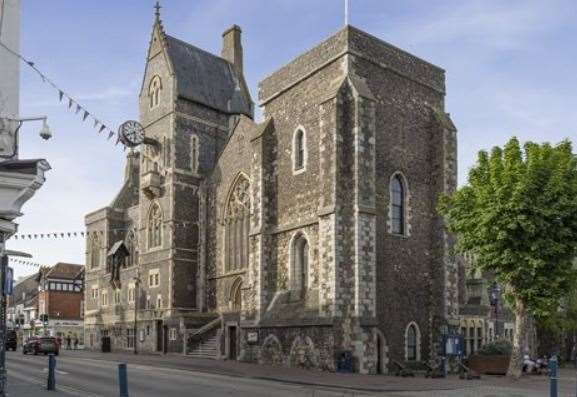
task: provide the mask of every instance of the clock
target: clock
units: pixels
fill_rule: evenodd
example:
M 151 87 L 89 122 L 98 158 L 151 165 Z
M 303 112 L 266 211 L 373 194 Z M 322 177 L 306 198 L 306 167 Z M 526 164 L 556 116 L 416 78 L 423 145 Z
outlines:
M 123 123 L 119 128 L 118 132 L 121 142 L 125 145 L 129 147 L 134 147 L 138 146 L 144 142 L 145 140 L 144 128 L 142 126 L 138 121 L 130 120 Z

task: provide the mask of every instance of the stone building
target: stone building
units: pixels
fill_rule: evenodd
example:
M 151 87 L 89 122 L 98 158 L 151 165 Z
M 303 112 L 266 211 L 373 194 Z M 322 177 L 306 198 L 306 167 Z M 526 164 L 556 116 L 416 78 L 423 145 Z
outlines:
M 456 130 L 444 108 L 445 80 L 444 70 L 349 25 L 260 82 L 259 98 L 264 120 L 255 121 L 253 102 L 245 82 L 240 27 L 234 26 L 224 33 L 221 56 L 214 55 L 166 34 L 157 12 L 148 52 L 140 96 L 140 119 L 148 142 L 128 154 L 124 185 L 109 206 L 87 215 L 87 251 L 85 332 L 88 348 L 99 349 L 103 335 L 111 338 L 112 349 L 177 352 L 264 363 L 334 370 L 345 351 L 352 354 L 355 372 L 386 373 L 390 360 L 421 361 L 437 356 L 441 333 L 458 332 L 458 263 L 449 254 L 452 241 L 435 210 L 439 194 L 452 191 L 456 185 Z M 130 254 L 117 270 L 108 252 L 121 241 Z

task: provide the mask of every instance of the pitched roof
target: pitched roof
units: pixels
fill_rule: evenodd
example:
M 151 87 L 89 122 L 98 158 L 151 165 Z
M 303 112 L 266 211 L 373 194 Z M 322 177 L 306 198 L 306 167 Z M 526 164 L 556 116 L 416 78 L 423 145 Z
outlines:
M 182 97 L 230 114 L 244 114 L 253 117 L 253 105 L 248 92 L 244 89 L 243 84 L 235 74 L 232 64 L 224 59 L 171 36 L 166 35 L 167 52 L 176 75 L 178 95 Z
M 63 279 L 76 279 L 80 273 L 84 270 L 84 266 L 77 264 L 61 263 L 57 263 L 45 273 L 44 278 Z

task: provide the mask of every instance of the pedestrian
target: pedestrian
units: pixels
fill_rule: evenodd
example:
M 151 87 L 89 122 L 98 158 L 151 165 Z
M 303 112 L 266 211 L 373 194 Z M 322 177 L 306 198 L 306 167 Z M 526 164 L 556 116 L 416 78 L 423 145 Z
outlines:
M 74 342 L 74 350 L 77 350 L 78 348 L 79 340 L 77 335 L 75 333 Z
M 67 350 L 71 350 L 71 337 L 69 333 L 66 338 L 66 342 L 67 346 L 66 347 Z

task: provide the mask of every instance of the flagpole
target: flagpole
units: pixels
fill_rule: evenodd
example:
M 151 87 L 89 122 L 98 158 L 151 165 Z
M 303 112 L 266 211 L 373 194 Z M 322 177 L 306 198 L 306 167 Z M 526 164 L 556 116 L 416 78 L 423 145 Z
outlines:
M 345 26 L 349 25 L 349 0 L 344 0 L 345 2 Z

